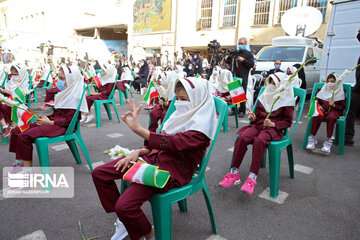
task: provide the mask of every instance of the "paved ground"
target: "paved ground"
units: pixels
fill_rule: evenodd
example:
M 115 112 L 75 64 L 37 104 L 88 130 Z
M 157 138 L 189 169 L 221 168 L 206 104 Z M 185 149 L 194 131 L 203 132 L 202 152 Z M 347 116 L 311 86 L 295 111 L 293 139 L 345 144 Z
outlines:
M 221 133 L 219 137 L 208 165 L 207 178 L 211 199 L 214 209 L 219 235 L 213 237 L 204 198 L 200 192 L 188 198 L 188 213 L 182 213 L 178 210 L 177 205 L 173 205 L 173 239 L 197 239 L 201 240 L 212 239 L 255 239 L 305 239 L 360 239 L 360 156 L 360 127 L 356 125 L 355 147 L 345 147 L 345 157 L 337 156 L 338 148 L 334 146 L 332 154 L 326 155 L 299 150 L 308 119 L 303 118 L 293 138 L 296 169 L 295 178 L 290 180 L 286 152 L 282 154 L 280 177 L 280 191 L 289 194 L 282 204 L 259 197 L 269 186 L 268 168 L 261 169 L 253 197 L 240 192 L 240 185 L 227 189 L 221 188 L 217 185 L 228 169 L 232 155 L 231 149 L 234 142 L 236 131 L 234 120 L 229 117 L 229 133 Z M 76 165 L 70 151 L 58 146 L 57 151 L 50 147 L 50 160 L 52 166 L 73 166 L 75 170 L 75 196 L 71 199 L 5 199 L 0 196 L 0 240 L 27 239 L 70 240 L 81 239 L 78 223 L 80 219 L 86 238 L 102 235 L 102 239 L 110 239 L 116 215 L 106 214 L 101 206 L 84 159 L 82 165 Z M 142 140 L 130 131 L 125 124 L 107 120 L 106 114 L 102 113 L 102 129 L 97 129 L 93 124 L 82 126 L 82 135 L 94 165 L 110 159 L 101 153 L 117 144 L 124 147 L 135 148 L 142 145 Z M 0 145 L 0 167 L 10 166 L 14 160 L 14 155 L 8 152 L 8 145 Z M 247 178 L 252 151 L 248 151 L 240 171 L 241 179 Z M 142 110 L 141 121 L 144 126 L 148 123 L 148 114 Z M 325 135 L 325 127 L 322 127 L 318 133 L 321 144 Z M 150 204 L 146 203 L 143 208 L 151 220 Z M 38 159 L 34 150 L 34 166 L 38 166 Z M 121 114 L 128 108 L 117 105 Z M 36 237 L 22 237 L 35 232 Z M 240 123 L 240 127 L 247 124 L 244 118 Z M 34 110 L 40 113 L 40 103 Z M 135 94 L 136 101 L 140 102 L 140 96 Z M 119 102 L 117 94 L 115 101 Z M 114 133 L 120 133 L 114 135 L 106 136 Z M 0 181 L 2 187 L 3 176 Z

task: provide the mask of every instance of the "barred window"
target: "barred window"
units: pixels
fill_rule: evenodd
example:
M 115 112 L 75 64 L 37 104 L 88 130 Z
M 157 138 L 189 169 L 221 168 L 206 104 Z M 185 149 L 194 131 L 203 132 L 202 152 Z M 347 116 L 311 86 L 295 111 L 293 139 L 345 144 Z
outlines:
M 269 22 L 270 2 L 270 0 L 256 0 L 255 5 L 254 24 L 255 25 L 267 25 Z
M 289 9 L 297 6 L 297 0 L 279 0 L 279 4 L 278 17 L 278 23 L 281 23 L 281 19 L 282 15 L 286 12 L 285 11 L 289 10 Z
M 232 27 L 236 26 L 237 7 L 237 0 L 224 0 L 224 7 L 223 18 L 223 22 L 222 26 L 225 27 Z
M 201 0 L 200 26 L 201 29 L 206 29 L 211 28 L 212 20 L 212 16 L 213 0 Z
M 308 0 L 307 2 L 307 6 L 309 6 L 317 8 L 322 13 L 323 17 L 323 22 L 325 22 L 325 18 L 326 14 L 327 4 L 328 0 Z

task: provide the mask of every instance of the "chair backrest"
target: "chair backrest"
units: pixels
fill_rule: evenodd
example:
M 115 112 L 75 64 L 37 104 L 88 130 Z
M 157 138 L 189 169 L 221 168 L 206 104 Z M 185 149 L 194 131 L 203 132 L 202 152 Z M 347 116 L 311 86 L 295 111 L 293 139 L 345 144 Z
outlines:
M 299 121 L 301 117 L 303 110 L 306 97 L 306 91 L 303 89 L 294 87 L 294 96 L 299 98 L 299 108 L 297 117 L 295 125 L 291 134 L 289 138 L 291 139 L 297 127 Z M 259 100 L 259 97 L 258 97 L 253 107 L 253 112 L 255 112 L 256 107 Z M 260 91 L 258 96 L 259 96 L 264 92 L 265 88 L 266 87 L 262 87 Z M 287 136 L 287 130 L 286 128 L 284 135 Z M 251 122 L 252 121 L 249 121 L 249 125 Z
M 5 86 L 5 84 L 8 80 L 8 73 L 6 72 L 4 72 L 4 77 L 1 87 L 2 88 L 6 87 Z
M 117 73 L 114 85 L 112 90 L 108 98 L 108 100 L 110 100 L 114 98 L 114 94 L 116 87 L 119 75 Z
M 82 96 L 81 96 L 79 104 L 73 117 L 72 120 L 69 125 L 65 134 L 65 135 L 69 135 L 73 133 L 75 128 L 75 126 L 78 121 L 79 109 L 80 111 L 81 104 L 85 94 L 86 88 L 87 90 L 86 84 L 84 84 Z
M 343 83 L 343 87 L 345 91 L 346 97 L 345 102 L 346 100 L 345 111 L 345 112 L 343 116 L 346 118 L 349 111 L 350 104 L 351 100 L 351 85 L 349 84 Z M 318 89 L 323 87 L 325 83 L 326 82 L 318 82 L 320 83 L 315 83 L 313 88 L 311 96 L 310 101 L 316 96 Z
M 53 70 L 50 70 L 43 85 L 45 88 L 47 86 L 48 80 L 51 75 L 52 71 Z
M 220 98 L 214 97 L 213 98 L 215 102 L 216 111 L 218 114 L 218 120 L 215 137 L 211 144 L 211 145 L 207 152 L 205 152 L 199 167 L 196 171 L 198 179 L 199 182 L 205 174 L 206 167 L 211 154 L 220 131 L 226 114 L 226 110 L 228 112 L 227 103 Z M 175 97 L 174 97 L 169 108 L 161 126 L 159 132 L 162 130 L 164 124 L 168 119 L 172 113 L 176 110 L 175 103 Z

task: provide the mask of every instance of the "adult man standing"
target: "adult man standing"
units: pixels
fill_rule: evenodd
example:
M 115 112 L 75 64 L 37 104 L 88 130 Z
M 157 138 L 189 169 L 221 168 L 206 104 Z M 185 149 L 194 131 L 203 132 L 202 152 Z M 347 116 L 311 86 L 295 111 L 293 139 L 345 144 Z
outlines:
M 360 109 L 359 105 L 360 99 L 360 67 L 357 67 L 355 75 L 356 81 L 356 83 L 352 89 L 351 98 L 350 108 L 347 117 L 346 121 L 345 142 L 346 145 L 351 145 L 351 147 L 354 143 L 354 142 L 353 138 L 355 133 L 355 124 L 356 116 L 358 113 Z M 358 31 L 357 38 L 360 43 L 360 28 Z M 357 65 L 359 65 L 360 63 L 360 56 L 358 59 Z
M 245 37 L 241 37 L 238 41 L 237 50 L 235 53 L 231 54 L 231 56 L 227 56 L 225 60 L 227 63 L 231 65 L 231 68 L 233 75 L 239 78 L 242 78 L 242 85 L 244 89 L 244 90 L 246 94 L 249 72 L 252 68 L 254 64 L 253 54 L 245 49 L 246 45 L 247 45 L 247 41 Z M 246 110 L 246 104 L 247 103 L 244 102 L 240 103 L 239 113 L 240 118 L 244 117 Z

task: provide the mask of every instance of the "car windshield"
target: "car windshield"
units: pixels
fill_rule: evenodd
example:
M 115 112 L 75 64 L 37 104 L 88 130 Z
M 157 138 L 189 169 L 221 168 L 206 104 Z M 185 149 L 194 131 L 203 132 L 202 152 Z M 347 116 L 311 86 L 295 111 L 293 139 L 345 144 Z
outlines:
M 257 61 L 274 61 L 279 59 L 280 60 L 284 62 L 301 62 L 303 58 L 305 49 L 305 47 L 287 47 L 283 46 L 285 47 L 272 47 L 264 49 L 260 52 Z

